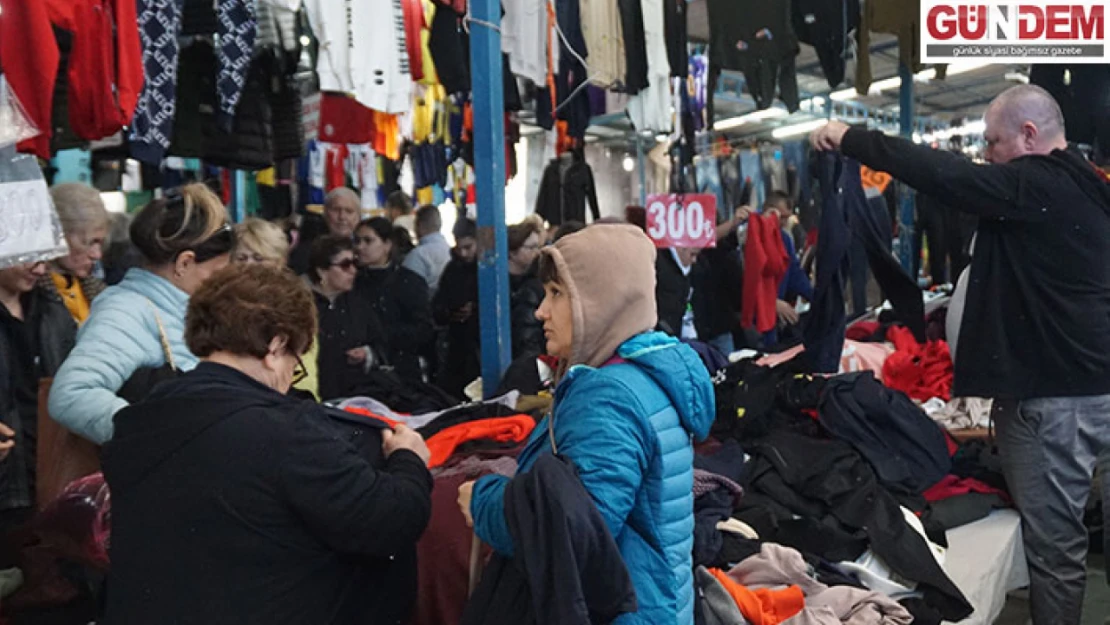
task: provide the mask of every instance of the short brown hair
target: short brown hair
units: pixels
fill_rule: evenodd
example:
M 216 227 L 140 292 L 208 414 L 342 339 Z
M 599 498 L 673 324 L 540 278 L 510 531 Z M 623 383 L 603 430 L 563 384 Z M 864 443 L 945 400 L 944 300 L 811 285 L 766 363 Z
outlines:
M 276 337 L 282 337 L 291 351 L 299 357 L 309 350 L 317 333 L 317 312 L 312 294 L 304 282 L 287 269 L 264 264 L 229 265 L 204 282 L 191 297 L 186 314 L 185 340 L 190 352 L 203 359 L 220 350 L 239 355 L 262 358 L 269 352 L 271 341 Z
M 315 240 L 310 248 L 308 277 L 313 284 L 319 284 L 322 280 L 317 270 L 326 270 L 331 267 L 334 258 L 344 251 L 354 251 L 353 242 L 350 237 L 334 235 L 326 235 Z
M 550 254 L 542 253 L 539 258 L 537 272 L 537 276 L 542 284 L 556 283 L 561 285 L 561 280 L 555 260 Z
M 521 249 L 529 238 L 534 234 L 541 236 L 543 235 L 542 227 L 534 220 L 526 219 L 520 223 L 508 226 L 507 232 L 508 252 L 515 252 Z

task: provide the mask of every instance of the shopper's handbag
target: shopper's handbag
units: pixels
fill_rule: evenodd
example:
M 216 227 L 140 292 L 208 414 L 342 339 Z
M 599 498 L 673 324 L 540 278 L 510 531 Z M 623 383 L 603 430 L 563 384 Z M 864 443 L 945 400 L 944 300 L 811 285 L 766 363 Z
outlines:
M 120 397 L 132 404 L 142 401 L 157 384 L 175 377 L 180 373 L 176 366 L 171 349 L 170 343 L 159 315 L 153 303 L 147 300 L 148 304 L 153 312 L 165 361 L 163 365 L 156 367 L 143 367 L 138 369 L 130 376 L 116 393 Z
M 40 379 L 38 399 L 38 440 L 36 466 L 37 475 L 36 486 L 36 508 L 41 509 L 56 499 L 70 482 L 100 471 L 99 446 L 67 430 L 50 417 L 47 407 L 52 378 Z

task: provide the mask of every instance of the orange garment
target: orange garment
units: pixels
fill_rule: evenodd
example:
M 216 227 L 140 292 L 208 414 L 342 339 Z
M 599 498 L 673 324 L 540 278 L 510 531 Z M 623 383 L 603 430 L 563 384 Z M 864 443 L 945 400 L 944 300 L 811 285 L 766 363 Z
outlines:
M 431 459 L 428 464 L 430 468 L 442 465 L 462 443 L 477 440 L 491 440 L 499 442 L 524 442 L 535 427 L 535 419 L 525 415 L 477 420 L 448 427 L 425 440 L 431 452 Z
M 346 412 L 367 416 L 387 424 L 392 428 L 394 428 L 403 423 L 377 414 L 367 409 L 355 407 L 348 407 L 343 409 Z
M 801 612 L 806 604 L 803 592 L 799 586 L 794 585 L 781 590 L 760 589 L 753 590 L 741 585 L 719 569 L 709 569 L 709 571 L 722 585 L 736 602 L 745 619 L 752 625 L 777 625 L 791 618 Z
M 394 161 L 400 160 L 400 129 L 397 115 L 372 110 L 373 120 L 372 147 L 376 153 Z
M 51 272 L 51 278 L 65 306 L 78 325 L 82 325 L 89 316 L 90 304 L 81 287 L 80 281 L 56 272 Z

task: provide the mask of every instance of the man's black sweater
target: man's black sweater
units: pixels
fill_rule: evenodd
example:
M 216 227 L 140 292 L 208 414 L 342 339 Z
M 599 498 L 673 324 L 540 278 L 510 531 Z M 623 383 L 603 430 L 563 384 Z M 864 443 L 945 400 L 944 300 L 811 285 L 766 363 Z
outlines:
M 840 149 L 873 169 L 882 170 L 946 204 L 980 217 L 967 301 L 959 338 L 953 395 L 1022 399 L 1110 394 L 1110 244 L 1110 187 L 1075 150 L 1054 150 L 1051 154 L 1021 157 L 1005 164 L 975 164 L 950 153 L 853 127 L 846 133 Z

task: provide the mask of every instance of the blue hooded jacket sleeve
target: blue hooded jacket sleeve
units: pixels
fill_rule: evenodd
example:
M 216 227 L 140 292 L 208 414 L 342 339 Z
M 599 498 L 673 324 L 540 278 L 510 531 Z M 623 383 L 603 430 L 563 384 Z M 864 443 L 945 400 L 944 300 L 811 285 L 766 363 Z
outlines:
M 590 495 L 613 535 L 619 536 L 634 505 L 650 455 L 648 424 L 636 410 L 643 411 L 632 389 L 592 370 L 574 382 L 574 393 L 569 393 L 559 407 L 554 429 L 557 451 L 573 463 L 585 488 Z M 503 555 L 512 555 L 513 545 L 504 514 L 504 489 L 508 479 L 497 476 L 485 476 L 475 486 L 470 508 L 478 537 Z M 539 453 L 547 453 L 546 421 L 537 425 L 537 433 L 521 456 L 520 473 L 528 470 Z
M 813 298 L 813 286 L 808 277 L 802 269 L 797 257 L 796 251 L 792 237 L 782 230 L 783 243 L 789 256 L 789 266 L 787 272 L 779 286 L 779 299 L 790 301 L 786 298 L 791 296 L 795 297 L 800 296 L 811 302 Z

